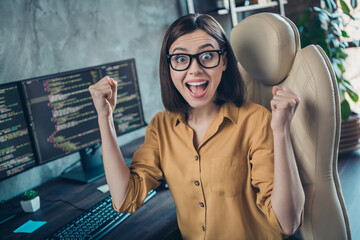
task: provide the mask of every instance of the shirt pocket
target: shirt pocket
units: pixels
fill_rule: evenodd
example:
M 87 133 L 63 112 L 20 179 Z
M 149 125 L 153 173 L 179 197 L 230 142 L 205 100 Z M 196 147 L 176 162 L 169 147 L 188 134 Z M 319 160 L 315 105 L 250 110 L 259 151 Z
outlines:
M 223 196 L 232 197 L 238 194 L 243 191 L 243 186 L 245 183 L 246 174 L 246 170 L 244 160 L 237 156 L 231 157 L 218 157 L 212 158 L 210 187 L 212 193 Z

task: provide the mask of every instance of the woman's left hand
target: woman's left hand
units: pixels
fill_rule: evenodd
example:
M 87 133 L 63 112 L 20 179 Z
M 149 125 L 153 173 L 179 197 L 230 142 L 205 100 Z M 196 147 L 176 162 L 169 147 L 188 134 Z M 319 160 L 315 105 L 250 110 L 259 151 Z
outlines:
M 298 105 L 300 102 L 300 97 L 295 94 L 292 90 L 285 86 L 281 89 L 275 85 L 272 90 L 273 98 L 271 101 L 272 117 L 271 126 L 274 131 L 284 131 L 286 127 L 290 127 L 290 124 Z

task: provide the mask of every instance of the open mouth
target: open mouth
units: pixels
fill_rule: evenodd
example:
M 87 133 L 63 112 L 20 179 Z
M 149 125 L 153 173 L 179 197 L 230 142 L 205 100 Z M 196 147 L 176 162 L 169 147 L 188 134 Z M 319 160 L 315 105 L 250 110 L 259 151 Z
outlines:
M 198 97 L 199 97 L 203 96 L 206 92 L 207 87 L 209 82 L 207 81 L 200 81 L 198 82 L 187 82 L 186 85 L 188 89 L 189 89 L 193 96 Z

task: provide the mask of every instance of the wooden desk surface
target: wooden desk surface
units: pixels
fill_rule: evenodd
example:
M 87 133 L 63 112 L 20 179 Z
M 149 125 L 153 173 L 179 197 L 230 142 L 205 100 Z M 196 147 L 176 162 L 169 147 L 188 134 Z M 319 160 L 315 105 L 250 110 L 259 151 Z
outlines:
M 88 184 L 83 184 L 72 181 L 56 178 L 42 185 L 36 189 L 39 193 L 41 201 L 41 206 L 39 210 L 34 213 L 27 213 L 23 212 L 20 206 L 20 197 L 15 198 L 0 205 L 0 209 L 6 209 L 12 211 L 16 216 L 0 225 L 0 239 L 44 239 L 59 228 L 67 223 L 83 212 L 67 203 L 68 202 L 80 208 L 87 209 L 110 194 L 108 193 L 100 193 L 96 188 L 106 183 L 105 177 Z M 156 195 L 122 223 L 105 236 L 103 239 L 144 239 L 148 240 L 169 239 L 169 236 L 179 235 L 177 226 L 175 206 L 169 190 L 158 190 Z M 19 233 L 13 233 L 13 231 L 29 220 L 38 221 L 46 221 L 47 223 L 31 234 Z

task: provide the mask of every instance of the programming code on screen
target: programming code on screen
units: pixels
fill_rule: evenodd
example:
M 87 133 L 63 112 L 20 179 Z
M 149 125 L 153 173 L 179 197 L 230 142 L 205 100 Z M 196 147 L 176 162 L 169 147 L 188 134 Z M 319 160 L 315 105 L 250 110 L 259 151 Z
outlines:
M 93 145 L 100 142 L 100 136 L 97 119 L 97 115 L 88 88 L 91 84 L 95 83 L 104 76 L 108 75 L 118 82 L 118 94 L 117 107 L 114 112 L 114 117 L 115 127 L 118 135 L 134 130 L 145 125 L 143 116 L 137 83 L 135 66 L 133 60 L 131 60 L 85 69 L 38 78 L 22 82 L 27 101 L 27 106 L 30 113 L 31 126 L 33 130 L 40 163 L 46 162 Z
M 129 62 L 125 62 L 121 64 L 114 64 L 101 67 L 101 76 L 108 76 L 114 79 L 118 84 L 117 106 L 113 113 L 114 121 L 115 128 L 118 136 L 128 132 L 141 127 L 145 125 L 140 96 L 138 84 L 136 74 L 136 70 L 134 61 Z
M 2 179 L 23 171 L 35 165 L 35 161 L 29 135 L 25 118 L 18 91 L 18 88 L 16 84 L 0 86 L 0 179 Z

